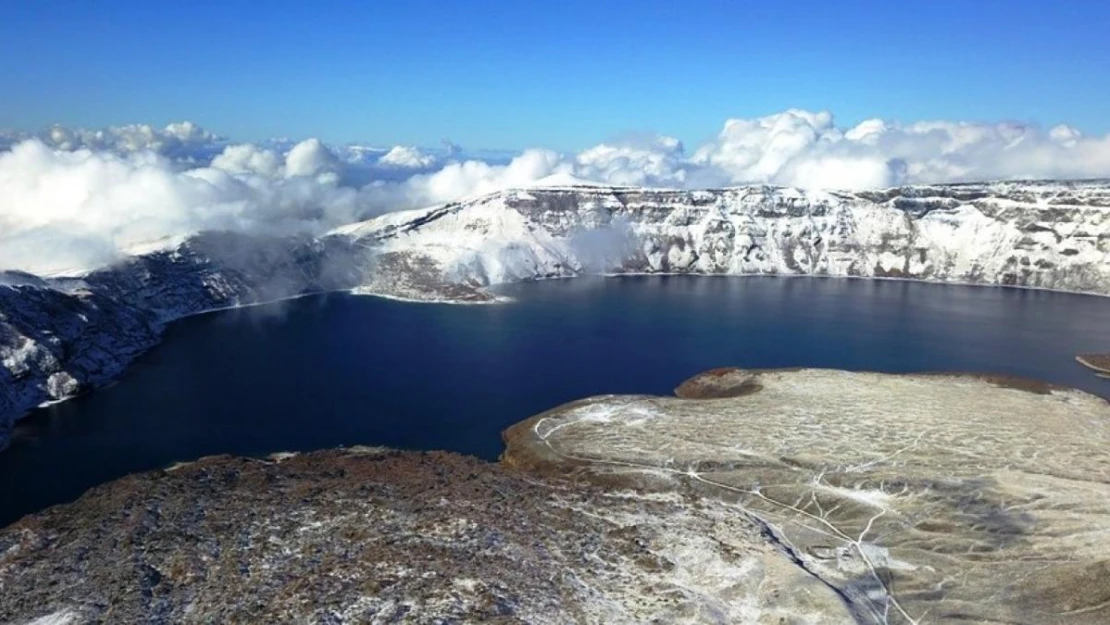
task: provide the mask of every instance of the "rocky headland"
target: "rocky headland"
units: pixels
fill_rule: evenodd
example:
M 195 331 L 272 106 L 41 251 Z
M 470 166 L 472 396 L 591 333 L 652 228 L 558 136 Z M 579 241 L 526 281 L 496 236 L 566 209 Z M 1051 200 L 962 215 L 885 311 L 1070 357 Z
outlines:
M 1082 392 L 1023 380 L 952 375 L 893 375 L 822 370 L 761 371 L 719 369 L 684 382 L 674 397 L 600 396 L 560 406 L 508 429 L 500 464 L 448 454 L 349 449 L 256 459 L 215 457 L 118 480 L 0 530 L 0 623 L 167 622 L 463 623 L 961 623 L 1082 624 L 1110 622 L 1110 403 Z

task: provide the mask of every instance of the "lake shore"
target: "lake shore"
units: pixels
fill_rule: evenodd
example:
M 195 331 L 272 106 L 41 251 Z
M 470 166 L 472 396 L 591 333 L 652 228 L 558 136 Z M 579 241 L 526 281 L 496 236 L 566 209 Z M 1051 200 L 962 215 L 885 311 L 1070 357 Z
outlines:
M 696 376 L 679 386 L 678 396 L 602 395 L 563 404 L 508 428 L 500 463 L 449 453 L 359 447 L 254 458 L 215 456 L 134 475 L 94 488 L 76 501 L 25 517 L 0 532 L 1 621 L 91 623 L 109 617 L 126 622 L 163 620 L 376 622 L 380 621 L 559 622 L 923 623 L 955 614 L 968 623 L 1085 624 L 1110 621 L 1105 583 L 1110 547 L 1097 538 L 1110 515 L 1110 464 L 1103 450 L 1110 444 L 1110 403 L 1078 390 L 967 375 L 897 375 L 822 369 L 754 370 L 727 368 Z

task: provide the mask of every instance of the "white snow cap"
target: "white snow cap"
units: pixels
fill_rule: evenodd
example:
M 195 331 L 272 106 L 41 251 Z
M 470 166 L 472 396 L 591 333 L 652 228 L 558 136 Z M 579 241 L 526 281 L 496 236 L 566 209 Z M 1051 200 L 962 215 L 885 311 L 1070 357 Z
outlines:
M 416 147 L 399 145 L 392 148 L 378 160 L 378 164 L 383 165 L 401 168 L 419 169 L 429 167 L 436 163 L 437 159 L 434 155 L 426 153 Z

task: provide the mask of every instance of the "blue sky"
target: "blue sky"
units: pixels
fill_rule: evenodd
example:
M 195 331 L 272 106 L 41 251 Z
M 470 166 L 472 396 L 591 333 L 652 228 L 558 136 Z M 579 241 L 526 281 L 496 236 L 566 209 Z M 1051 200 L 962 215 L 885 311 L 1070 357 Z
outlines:
M 716 134 L 725 118 L 761 116 L 793 107 L 833 111 L 840 126 L 877 116 L 892 119 L 1016 120 L 1052 125 L 1064 121 L 1092 134 L 1110 132 L 1110 2 L 1101 1 L 809 2 L 567 0 L 563 2 L 382 0 L 363 3 L 123 0 L 98 2 L 3 0 L 0 4 L 1 127 L 31 130 L 53 123 L 89 127 L 138 122 L 159 124 L 186 119 L 239 139 L 318 136 L 326 141 L 434 145 L 446 137 L 467 147 L 578 149 L 627 132 L 662 132 L 694 145 Z

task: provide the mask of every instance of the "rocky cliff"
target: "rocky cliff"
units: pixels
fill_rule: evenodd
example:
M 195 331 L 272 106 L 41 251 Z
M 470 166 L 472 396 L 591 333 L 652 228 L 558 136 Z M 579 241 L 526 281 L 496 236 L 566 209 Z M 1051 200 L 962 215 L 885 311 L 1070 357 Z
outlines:
M 166 322 L 200 312 L 291 297 L 304 293 L 350 288 L 362 282 L 355 254 L 342 239 L 269 238 L 225 233 L 208 233 L 196 236 L 172 249 L 137 256 L 117 265 L 74 277 L 44 279 L 24 274 L 0 273 L 0 449 L 4 446 L 12 421 L 41 403 L 67 398 L 116 378 L 133 359 L 158 341 Z
M 1045 183 L 926 186 L 857 193 L 812 192 L 772 187 L 750 187 L 697 191 L 676 191 L 585 186 L 512 190 L 442 207 L 393 214 L 337 230 L 421 270 L 417 273 L 445 282 L 479 287 L 503 282 L 586 273 L 802 274 L 836 276 L 888 277 L 1110 293 L 1110 183 Z
M 890 277 L 1110 293 L 1110 182 L 1030 182 L 911 187 L 856 193 L 809 192 L 773 186 L 694 191 L 582 186 L 510 190 L 445 206 L 394 213 L 339 229 L 321 237 L 268 237 L 223 233 L 200 234 L 177 246 L 138 255 L 116 265 L 73 277 L 47 279 L 21 274 L 0 274 L 0 447 L 14 419 L 43 402 L 66 398 L 114 378 L 135 356 L 156 342 L 166 322 L 188 314 L 336 289 L 425 301 L 480 302 L 496 300 L 484 287 L 514 281 L 595 273 L 795 274 Z

